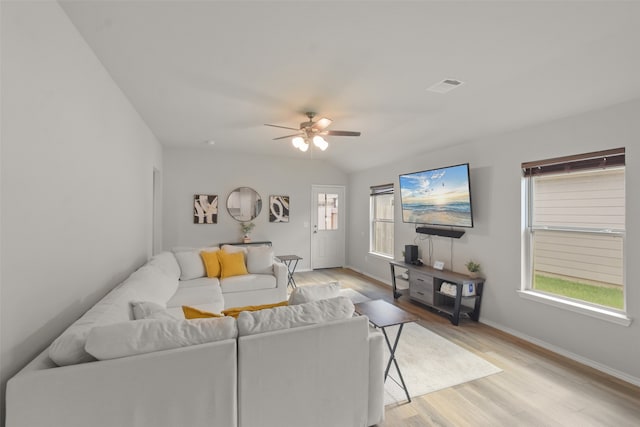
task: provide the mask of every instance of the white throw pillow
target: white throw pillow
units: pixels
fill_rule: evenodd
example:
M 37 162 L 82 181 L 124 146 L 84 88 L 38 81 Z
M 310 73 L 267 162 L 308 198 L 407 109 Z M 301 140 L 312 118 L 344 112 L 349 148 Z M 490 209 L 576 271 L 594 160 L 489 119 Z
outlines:
M 200 250 L 196 249 L 190 249 L 192 250 L 179 251 L 173 252 L 181 269 L 180 280 L 189 280 L 207 276 L 206 275 L 206 271 L 204 263 L 200 255 Z M 211 248 L 206 250 L 208 251 L 214 252 L 217 249 Z
M 272 248 L 267 246 L 262 247 L 252 247 L 248 248 L 246 260 L 247 269 L 250 274 L 273 274 L 274 253 Z
M 348 318 L 353 316 L 354 312 L 354 306 L 350 299 L 346 297 L 339 297 L 335 298 L 322 300 L 291 306 L 285 306 L 251 312 L 247 311 L 241 312 L 237 319 L 237 323 L 239 336 L 243 336 L 252 335 L 277 330 L 299 327 L 326 322 L 339 320 Z
M 338 282 L 331 282 L 325 284 L 304 286 L 296 287 L 292 292 L 289 299 L 289 305 L 294 305 L 301 304 L 324 299 L 334 298 L 339 296 L 341 287 Z
M 169 313 L 165 307 L 161 305 L 154 302 L 146 301 L 132 301 L 131 304 L 133 312 L 134 319 L 138 320 L 147 319 L 159 319 L 157 320 L 166 319 L 178 319 L 178 318 Z
M 175 320 L 184 318 L 182 317 L 178 317 L 170 312 L 169 310 L 162 310 L 164 311 L 159 311 L 152 313 L 145 318 L 146 319 L 163 320 Z
M 159 304 L 154 302 L 146 301 L 131 301 L 131 305 L 133 313 L 133 318 L 136 320 L 140 320 L 145 318 L 155 312 L 162 311 L 167 308 Z
M 229 317 L 185 320 L 146 320 L 123 322 L 104 326 L 94 327 L 90 332 L 86 341 L 85 350 L 98 360 L 105 360 L 130 356 L 223 340 L 237 338 L 237 328 L 235 319 Z
M 247 252 L 247 248 L 243 246 L 233 245 L 223 245 L 221 249 L 230 254 L 239 252 L 243 252 L 246 256 Z

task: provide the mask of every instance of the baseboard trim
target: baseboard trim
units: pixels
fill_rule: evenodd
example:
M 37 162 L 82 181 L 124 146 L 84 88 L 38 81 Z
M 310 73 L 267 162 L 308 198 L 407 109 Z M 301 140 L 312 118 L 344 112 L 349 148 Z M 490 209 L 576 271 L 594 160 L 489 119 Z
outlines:
M 479 322 L 531 343 L 565 357 L 574 361 L 590 367 L 621 380 L 640 387 L 640 378 L 635 377 L 622 372 L 600 363 L 576 354 L 559 347 L 504 326 L 498 323 L 481 318 Z
M 634 385 L 640 387 L 640 378 L 635 377 L 622 372 L 600 363 L 568 351 L 562 348 L 548 343 L 504 326 L 498 323 L 486 320 L 481 317 L 479 322 L 536 345 L 572 360 L 595 369 L 599 371 L 612 376 L 616 378 Z M 351 266 L 344 267 L 391 286 L 390 280 L 386 279 L 378 278 Z

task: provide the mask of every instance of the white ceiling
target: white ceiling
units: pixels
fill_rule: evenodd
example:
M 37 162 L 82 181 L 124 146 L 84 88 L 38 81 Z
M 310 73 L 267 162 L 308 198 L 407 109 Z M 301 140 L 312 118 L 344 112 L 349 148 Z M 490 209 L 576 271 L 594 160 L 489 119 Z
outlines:
M 69 17 L 163 145 L 225 151 L 236 150 L 278 156 L 325 159 L 348 171 L 360 170 L 436 148 L 574 114 L 640 97 L 640 2 L 565 2 L 509 1 L 496 2 L 374 1 L 227 1 L 59 1 Z M 362 137 L 328 137 L 329 150 L 300 153 L 287 140 L 271 141 L 290 131 L 262 126 L 265 122 L 295 127 L 306 118 L 301 113 L 311 110 L 334 120 L 330 129 L 362 131 Z M 431 93 L 426 88 L 448 77 L 465 83 L 448 94 Z M 214 147 L 203 144 L 212 138 Z

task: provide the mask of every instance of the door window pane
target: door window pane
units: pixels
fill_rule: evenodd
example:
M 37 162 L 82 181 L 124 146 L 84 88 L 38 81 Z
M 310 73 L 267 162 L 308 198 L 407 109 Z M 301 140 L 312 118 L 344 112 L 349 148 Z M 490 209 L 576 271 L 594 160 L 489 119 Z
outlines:
M 326 231 L 329 230 L 338 230 L 338 216 L 339 212 L 338 201 L 338 195 L 329 193 L 318 193 L 318 230 Z

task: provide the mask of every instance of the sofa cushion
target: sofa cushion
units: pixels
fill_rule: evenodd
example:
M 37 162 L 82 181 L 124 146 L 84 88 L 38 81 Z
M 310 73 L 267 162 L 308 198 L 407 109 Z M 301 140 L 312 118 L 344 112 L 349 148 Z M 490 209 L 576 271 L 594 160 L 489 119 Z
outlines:
M 258 311 L 243 311 L 238 316 L 238 330 L 239 336 L 244 336 L 257 334 L 270 331 L 299 327 L 320 323 L 348 318 L 353 316 L 354 310 L 354 306 L 350 299 L 346 297 L 339 297 L 335 298 L 322 300 L 297 305 L 280 307 Z
M 334 298 L 338 296 L 341 288 L 340 284 L 337 282 L 332 282 L 325 284 L 302 286 L 296 287 L 292 292 L 289 299 L 289 304 L 294 305 L 301 304 L 318 300 Z
M 157 268 L 165 274 L 173 279 L 177 280 L 180 276 L 181 272 L 180 267 L 174 255 L 170 252 L 163 252 L 153 256 L 149 261 L 148 264 Z
M 199 286 L 195 287 L 180 287 L 176 292 L 169 300 L 166 304 L 168 308 L 176 307 L 180 307 L 184 305 L 193 306 L 201 305 L 205 304 L 214 308 L 214 312 L 219 313 L 224 307 L 224 300 L 219 286 Z
M 136 296 L 135 300 L 146 301 L 152 301 L 163 306 L 167 301 L 176 291 L 178 287 L 178 280 L 164 274 L 156 268 L 147 264 L 143 266 L 136 271 L 123 282 L 119 287 L 132 289 Z
M 198 250 L 194 249 L 192 250 L 176 251 L 174 254 L 180 268 L 180 280 L 189 280 L 206 276 L 205 266 Z
M 129 302 L 135 298 L 134 289 L 120 286 L 114 289 L 56 338 L 50 346 L 48 351 L 50 359 L 59 366 L 69 365 L 94 361 L 93 357 L 85 351 L 85 342 L 90 330 L 95 326 L 121 322 L 133 319 L 132 311 Z
M 203 277 L 199 278 L 185 281 L 179 281 L 179 288 L 197 287 L 202 286 L 215 286 L 220 287 L 220 282 L 219 278 L 213 278 Z
M 88 335 L 85 348 L 87 352 L 99 360 L 112 359 L 188 346 L 229 339 L 235 339 L 237 335 L 237 328 L 235 319 L 227 317 L 220 318 L 187 320 L 145 320 L 124 322 L 92 328 Z
M 246 267 L 245 260 L 245 254 L 242 252 L 229 253 L 223 250 L 218 253 L 218 258 L 220 262 L 221 273 L 220 275 L 221 279 L 235 276 L 244 275 L 248 274 Z
M 247 271 L 252 274 L 273 274 L 274 253 L 272 248 L 267 246 L 261 247 L 248 247 L 246 259 Z
M 271 275 L 257 274 L 249 274 L 241 276 L 237 276 L 221 279 L 221 285 L 222 293 L 242 292 L 266 289 L 275 289 L 277 284 L 275 276 Z
M 175 293 L 178 286 L 178 280 L 164 273 L 157 265 L 163 264 L 162 260 L 157 260 L 155 265 L 146 264 L 133 273 L 124 281 L 110 292 L 63 332 L 49 347 L 49 355 L 52 361 L 61 366 L 87 362 L 96 360 L 84 350 L 85 342 L 90 329 L 98 325 L 105 325 L 134 319 L 130 302 L 137 300 L 151 301 L 162 306 Z
M 209 278 L 219 278 L 221 274 L 221 268 L 219 259 L 218 255 L 221 251 L 218 250 L 214 251 L 201 251 L 200 256 L 205 267 L 206 275 Z
M 160 320 L 165 319 L 180 319 L 183 317 L 177 317 L 167 311 L 166 307 L 149 301 L 133 301 L 129 304 L 131 304 L 134 319 L 138 320 L 147 319 L 156 319 Z

